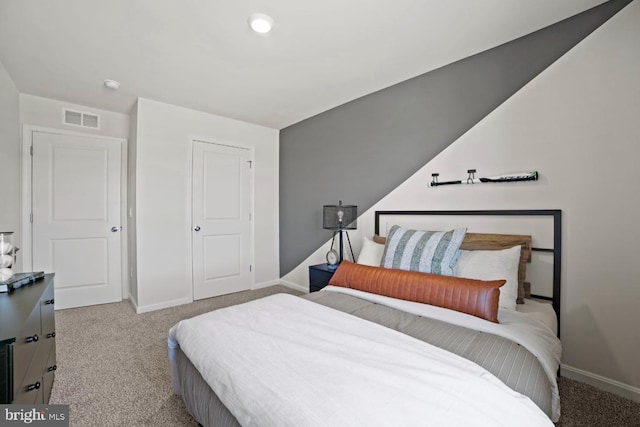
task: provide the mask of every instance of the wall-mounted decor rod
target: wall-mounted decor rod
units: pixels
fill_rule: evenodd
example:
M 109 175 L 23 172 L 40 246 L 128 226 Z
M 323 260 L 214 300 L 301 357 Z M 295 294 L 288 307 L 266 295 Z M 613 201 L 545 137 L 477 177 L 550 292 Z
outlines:
M 439 173 L 432 173 L 432 182 L 428 185 L 431 187 L 446 185 L 463 184 L 495 183 L 508 182 L 533 181 L 538 180 L 538 171 L 533 171 L 521 172 L 485 177 L 477 178 L 475 177 L 476 169 L 467 169 L 468 176 L 466 180 L 461 180 L 440 182 L 438 181 Z

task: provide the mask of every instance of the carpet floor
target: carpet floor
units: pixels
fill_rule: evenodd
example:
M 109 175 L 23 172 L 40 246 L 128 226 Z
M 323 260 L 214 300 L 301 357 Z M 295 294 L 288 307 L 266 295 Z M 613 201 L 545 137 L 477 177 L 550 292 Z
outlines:
M 179 321 L 215 309 L 245 302 L 275 293 L 287 293 L 299 295 L 297 291 L 279 285 L 198 301 L 190 304 L 138 315 L 128 302 L 56 311 L 57 372 L 50 400 L 50 404 L 70 404 L 70 426 L 198 426 L 196 422 L 187 412 L 181 399 L 172 393 L 166 343 L 169 328 Z M 600 426 L 613 427 L 640 426 L 640 404 L 562 377 L 559 382 L 563 416 L 557 426 L 570 427 Z

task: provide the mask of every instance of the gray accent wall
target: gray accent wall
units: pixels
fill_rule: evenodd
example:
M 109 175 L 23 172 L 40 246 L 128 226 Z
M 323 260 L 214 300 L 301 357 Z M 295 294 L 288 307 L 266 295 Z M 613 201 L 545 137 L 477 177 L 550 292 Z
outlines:
M 632 0 L 613 0 L 528 35 L 347 103 L 281 130 L 280 137 L 280 276 L 288 273 L 331 237 L 331 232 L 322 229 L 322 206 L 326 204 L 356 204 L 362 213 L 399 185 L 550 65 L 625 6 Z M 461 164 L 461 170 L 470 166 Z

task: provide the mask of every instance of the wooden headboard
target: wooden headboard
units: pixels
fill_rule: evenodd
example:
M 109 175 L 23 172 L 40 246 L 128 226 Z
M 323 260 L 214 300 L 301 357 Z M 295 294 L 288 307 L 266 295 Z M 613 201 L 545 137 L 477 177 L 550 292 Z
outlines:
M 468 250 L 490 250 L 505 249 L 518 245 L 522 246 L 520 264 L 531 262 L 531 255 L 534 251 L 552 253 L 553 257 L 553 288 L 552 297 L 532 294 L 532 298 L 550 300 L 556 313 L 558 322 L 558 336 L 560 329 L 560 290 L 561 268 L 561 210 L 481 210 L 459 211 L 375 211 L 375 227 L 374 231 L 376 236 L 380 236 L 380 221 L 383 216 L 476 216 L 518 216 L 522 217 L 529 216 L 547 216 L 553 218 L 553 248 L 539 248 L 533 247 L 531 235 L 480 233 L 467 233 L 460 249 Z M 524 282 L 525 268 L 519 268 L 519 281 Z M 384 243 L 381 239 L 377 238 L 378 243 Z

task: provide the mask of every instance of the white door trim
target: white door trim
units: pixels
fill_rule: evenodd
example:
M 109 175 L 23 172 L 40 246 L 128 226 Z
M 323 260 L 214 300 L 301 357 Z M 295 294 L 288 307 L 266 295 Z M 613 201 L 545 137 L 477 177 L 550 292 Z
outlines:
M 250 261 L 253 268 L 251 272 L 251 289 L 255 289 L 255 182 L 255 147 L 251 145 L 215 138 L 190 135 L 188 139 L 189 143 L 188 150 L 187 181 L 188 201 L 186 208 L 187 217 L 189 222 L 188 238 L 189 244 L 186 252 L 188 271 L 187 283 L 192 283 L 188 288 L 186 297 L 190 302 L 194 302 L 193 288 L 194 284 L 193 271 L 193 235 L 192 230 L 194 226 L 192 213 L 193 199 L 193 149 L 195 141 L 248 150 L 253 163 L 250 172 L 250 201 L 252 218 L 250 224 Z
M 20 253 L 23 271 L 32 271 L 33 267 L 32 246 L 33 245 L 31 219 L 32 207 L 32 165 L 30 152 L 33 141 L 33 132 L 41 132 L 61 135 L 80 136 L 107 140 L 121 143 L 121 203 L 120 222 L 123 226 L 121 242 L 121 267 L 122 299 L 129 299 L 128 252 L 127 239 L 128 231 L 126 226 L 127 198 L 127 163 L 128 143 L 126 139 L 65 130 L 24 124 L 22 128 L 21 147 L 22 178 L 21 199 L 21 248 Z

